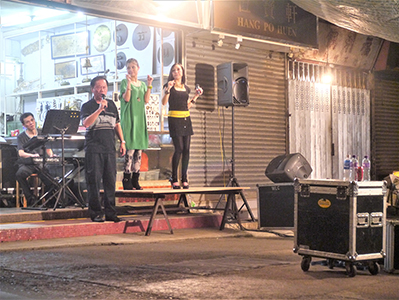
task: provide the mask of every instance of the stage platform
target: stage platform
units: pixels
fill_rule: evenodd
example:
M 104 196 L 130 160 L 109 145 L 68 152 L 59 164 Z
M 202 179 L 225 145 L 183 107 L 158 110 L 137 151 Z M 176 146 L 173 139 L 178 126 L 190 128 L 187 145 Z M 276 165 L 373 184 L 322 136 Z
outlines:
M 137 207 L 130 205 L 121 206 L 121 202 L 117 208 L 118 214 L 124 221 L 117 223 L 112 222 L 96 223 L 90 220 L 87 208 L 72 207 L 42 210 L 33 210 L 17 208 L 4 208 L 0 210 L 0 242 L 22 241 L 44 239 L 127 233 L 144 232 L 148 235 L 155 230 L 169 230 L 173 234 L 173 229 L 218 227 L 222 230 L 226 223 L 240 223 L 234 196 L 249 188 L 233 187 L 207 187 L 184 190 L 160 189 L 154 189 L 138 191 L 116 191 L 116 199 L 123 198 L 123 202 L 142 196 L 146 198 L 152 198 L 153 203 L 146 207 L 141 205 Z M 226 194 L 228 199 L 223 205 L 229 209 L 222 208 L 214 211 L 212 208 L 188 207 L 186 194 Z M 164 204 L 163 200 L 168 195 L 178 196 L 179 200 L 171 205 Z M 157 209 L 163 207 L 165 211 Z

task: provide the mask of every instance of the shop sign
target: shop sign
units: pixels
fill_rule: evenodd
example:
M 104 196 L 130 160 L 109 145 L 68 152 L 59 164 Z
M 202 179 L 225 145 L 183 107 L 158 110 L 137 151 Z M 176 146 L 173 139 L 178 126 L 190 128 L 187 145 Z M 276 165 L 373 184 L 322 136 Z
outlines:
M 290 1 L 286 0 L 263 0 L 261 1 L 214 1 L 213 30 L 238 35 L 279 42 L 294 45 L 299 45 L 308 47 L 317 48 L 317 17 L 305 11 Z
M 48 0 L 51 2 L 63 3 L 67 4 L 71 4 L 72 2 L 72 0 Z

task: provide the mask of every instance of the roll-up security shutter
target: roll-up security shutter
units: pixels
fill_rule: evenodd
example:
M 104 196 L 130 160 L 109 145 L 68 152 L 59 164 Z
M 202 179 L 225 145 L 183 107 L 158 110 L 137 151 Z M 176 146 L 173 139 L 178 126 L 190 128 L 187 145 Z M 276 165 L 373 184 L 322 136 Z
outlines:
M 372 158 L 372 171 L 376 176 L 379 181 L 393 172 L 399 170 L 399 97 L 399 81 L 385 80 L 377 73 L 375 77 L 375 95 L 372 113 L 372 136 L 372 149 L 373 153 Z
M 285 72 L 284 53 L 271 52 L 266 49 L 257 49 L 241 46 L 238 50 L 233 47 L 215 47 L 208 41 L 198 39 L 194 43 L 187 38 L 186 47 L 186 72 L 188 85 L 194 90 L 194 84 L 200 80 L 205 91 L 191 110 L 194 133 L 191 144 L 189 172 L 190 186 L 222 186 L 228 183 L 231 169 L 232 145 L 232 107 L 217 107 L 217 82 L 216 70 L 217 65 L 227 62 L 239 62 L 248 64 L 249 98 L 249 106 L 234 106 L 234 131 L 235 177 L 241 186 L 248 186 L 254 189 L 258 185 L 269 181 L 265 175 L 265 170 L 268 164 L 273 158 L 286 152 L 287 146 L 286 140 L 287 130 Z

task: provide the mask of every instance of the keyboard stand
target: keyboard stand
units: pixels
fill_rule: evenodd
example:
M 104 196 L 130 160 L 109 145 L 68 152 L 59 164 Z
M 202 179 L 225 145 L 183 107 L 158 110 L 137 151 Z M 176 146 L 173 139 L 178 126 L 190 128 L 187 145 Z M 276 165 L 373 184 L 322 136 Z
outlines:
M 76 197 L 76 196 L 71 190 L 68 185 L 73 178 L 67 178 L 74 170 L 71 171 L 65 174 L 65 152 L 64 148 L 65 134 L 73 134 L 77 132 L 80 120 L 80 111 L 64 110 L 56 110 L 52 109 L 47 112 L 43 127 L 42 134 L 61 133 L 62 148 L 61 146 L 62 154 L 61 160 L 62 164 L 62 178 L 55 184 L 53 184 L 50 188 L 49 192 L 55 192 L 37 209 L 42 210 L 48 209 L 45 206 L 49 201 L 55 197 L 57 197 L 53 208 L 55 211 L 61 198 L 63 203 L 65 203 L 66 195 L 67 194 L 72 197 L 76 204 L 79 204 L 83 209 L 87 206 Z M 33 206 L 35 206 L 41 200 L 39 199 Z M 46 193 L 42 197 L 46 197 Z

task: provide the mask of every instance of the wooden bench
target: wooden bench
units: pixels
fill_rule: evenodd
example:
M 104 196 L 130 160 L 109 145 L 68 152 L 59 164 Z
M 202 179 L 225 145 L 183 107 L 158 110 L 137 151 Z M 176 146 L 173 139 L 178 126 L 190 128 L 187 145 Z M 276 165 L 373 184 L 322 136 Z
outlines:
M 179 200 L 176 206 L 186 210 L 193 209 L 201 209 L 216 210 L 215 208 L 203 207 L 199 207 L 189 208 L 186 194 L 210 194 L 227 195 L 227 201 L 225 207 L 223 208 L 224 212 L 220 227 L 220 231 L 224 229 L 229 213 L 230 213 L 234 216 L 241 228 L 242 228 L 239 212 L 245 205 L 253 221 L 255 220 L 251 210 L 247 202 L 243 196 L 243 191 L 251 188 L 247 187 L 195 187 L 188 189 L 173 189 L 169 188 L 136 190 L 116 190 L 115 195 L 116 197 L 135 198 L 141 198 L 154 199 L 155 201 L 152 210 L 151 215 L 145 235 L 149 236 L 151 233 L 153 222 L 160 207 L 170 230 L 171 234 L 173 234 L 173 230 L 170 224 L 163 201 L 167 195 L 179 195 Z M 240 209 L 237 208 L 236 199 L 236 194 L 240 194 L 244 202 Z

